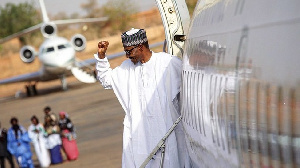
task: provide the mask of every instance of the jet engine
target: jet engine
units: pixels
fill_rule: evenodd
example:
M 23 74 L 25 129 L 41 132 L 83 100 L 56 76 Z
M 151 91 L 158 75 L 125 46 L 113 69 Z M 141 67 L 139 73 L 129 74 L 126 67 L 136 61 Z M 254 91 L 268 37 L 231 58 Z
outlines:
M 22 61 L 26 63 L 30 63 L 34 61 L 36 54 L 36 53 L 33 47 L 29 46 L 25 46 L 21 48 L 20 53 L 20 57 Z
M 41 27 L 41 31 L 42 35 L 46 38 L 48 38 L 52 36 L 56 35 L 57 29 L 56 25 L 52 22 L 46 22 L 48 23 L 44 23 Z
M 83 51 L 86 47 L 86 39 L 83 35 L 79 34 L 74 35 L 71 39 L 71 43 L 73 47 L 76 51 Z

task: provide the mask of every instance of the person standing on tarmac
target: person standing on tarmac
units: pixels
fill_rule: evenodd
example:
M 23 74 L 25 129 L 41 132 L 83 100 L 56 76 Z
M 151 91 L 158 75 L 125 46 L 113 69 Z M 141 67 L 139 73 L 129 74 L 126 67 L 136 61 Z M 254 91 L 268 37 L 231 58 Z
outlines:
M 59 113 L 59 121 L 58 121 L 61 132 L 62 145 L 65 152 L 67 156 L 67 159 L 71 161 L 71 160 L 75 160 L 78 158 L 79 154 L 76 141 L 76 135 L 74 126 L 71 120 L 68 116 L 66 112 L 62 111 L 60 112 Z
M 43 125 L 41 123 L 40 124 L 38 119 L 35 115 L 31 117 L 31 121 L 32 123 L 28 128 L 28 134 L 31 140 L 35 150 L 39 163 L 41 168 L 49 167 L 50 163 L 50 157 L 48 151 L 46 147 L 46 139 L 45 137 L 46 133 Z
M 31 156 L 32 158 L 32 155 L 30 145 L 31 140 L 30 139 L 28 135 L 28 133 L 24 127 L 18 124 L 18 120 L 16 117 L 12 117 L 10 122 L 11 122 L 12 127 L 8 130 L 8 138 L 7 136 L 8 144 L 8 149 L 11 154 L 14 155 L 19 165 L 19 167 L 24 168 L 24 167 L 29 168 L 34 168 L 33 162 Z
M 7 146 L 7 131 L 6 129 L 1 127 L 1 121 L 0 124 L 0 164 L 1 168 L 5 168 L 5 159 L 6 157 L 9 162 L 11 168 L 13 168 L 15 167 L 14 164 L 12 156 L 10 152 L 8 151 Z
M 123 33 L 121 37 L 124 49 L 127 59 L 119 66 L 112 70 L 105 54 L 109 45 L 109 41 L 100 41 L 98 44 L 98 52 L 94 56 L 97 61 L 96 67 L 97 71 L 97 78 L 105 89 L 113 89 L 121 105 L 125 112 L 123 136 L 123 144 L 122 167 L 127 168 L 139 167 L 166 133 L 180 115 L 179 106 L 179 96 L 181 80 L 182 61 L 177 57 L 163 52 L 155 53 L 149 49 L 148 41 L 145 29 L 132 29 Z M 166 141 L 165 156 L 163 167 L 170 168 L 178 168 L 189 167 L 188 156 L 181 122 L 171 134 Z M 149 163 L 146 167 L 159 167 L 160 164 L 161 154 L 157 153 L 154 158 Z

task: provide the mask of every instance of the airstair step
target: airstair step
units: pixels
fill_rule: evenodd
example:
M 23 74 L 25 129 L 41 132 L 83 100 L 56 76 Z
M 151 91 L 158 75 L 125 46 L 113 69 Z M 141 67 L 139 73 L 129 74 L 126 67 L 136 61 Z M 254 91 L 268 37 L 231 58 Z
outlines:
M 93 75 L 89 74 L 83 70 L 78 68 L 79 67 L 74 67 L 70 69 L 72 70 L 71 71 L 74 76 L 80 81 L 84 83 L 95 83 L 97 81 Z

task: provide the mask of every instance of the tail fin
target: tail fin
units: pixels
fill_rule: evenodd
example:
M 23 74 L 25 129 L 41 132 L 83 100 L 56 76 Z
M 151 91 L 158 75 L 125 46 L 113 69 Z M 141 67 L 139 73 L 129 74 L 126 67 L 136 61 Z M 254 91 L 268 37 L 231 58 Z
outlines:
M 45 0 L 39 0 L 39 2 L 41 9 L 43 18 L 43 22 L 49 22 L 49 20 L 45 6 L 44 1 Z

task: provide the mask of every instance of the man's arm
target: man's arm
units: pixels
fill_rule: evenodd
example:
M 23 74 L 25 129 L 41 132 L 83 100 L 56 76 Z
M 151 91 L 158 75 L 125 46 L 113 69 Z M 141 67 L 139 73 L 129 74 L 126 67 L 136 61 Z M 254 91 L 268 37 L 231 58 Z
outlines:
M 111 76 L 112 70 L 110 67 L 110 65 L 106 57 L 105 58 L 105 54 L 109 44 L 107 41 L 100 41 L 98 44 L 98 53 L 93 55 L 97 61 L 96 66 L 97 74 L 97 78 L 105 89 L 112 89 L 111 80 Z

